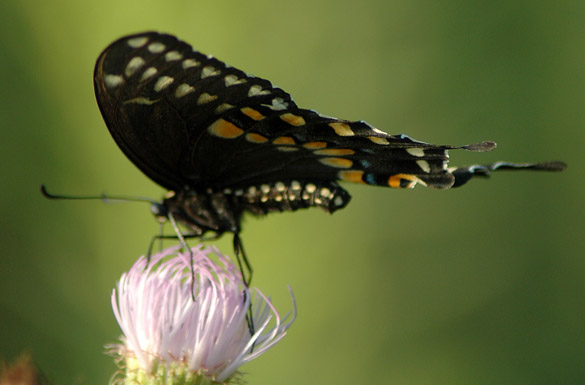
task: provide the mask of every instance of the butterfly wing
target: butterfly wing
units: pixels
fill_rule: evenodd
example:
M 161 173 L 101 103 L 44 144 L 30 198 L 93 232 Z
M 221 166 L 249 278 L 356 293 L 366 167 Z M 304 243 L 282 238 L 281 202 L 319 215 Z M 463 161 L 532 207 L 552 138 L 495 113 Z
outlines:
M 393 187 L 412 187 L 418 183 L 438 188 L 448 188 L 456 184 L 456 177 L 448 166 L 448 149 L 461 148 L 476 151 L 486 151 L 495 148 L 495 143 L 486 142 L 470 146 L 435 145 L 417 141 L 403 135 L 389 135 L 361 121 L 353 122 L 323 116 L 312 110 L 300 109 L 286 92 L 266 80 L 249 75 L 214 58 L 202 54 L 173 36 L 149 32 L 121 38 L 106 48 L 97 61 L 94 76 L 96 98 L 110 132 L 125 154 L 150 178 L 168 189 L 220 189 L 296 180 L 322 182 L 345 181 Z M 459 181 L 466 181 L 480 169 L 469 167 L 458 169 Z

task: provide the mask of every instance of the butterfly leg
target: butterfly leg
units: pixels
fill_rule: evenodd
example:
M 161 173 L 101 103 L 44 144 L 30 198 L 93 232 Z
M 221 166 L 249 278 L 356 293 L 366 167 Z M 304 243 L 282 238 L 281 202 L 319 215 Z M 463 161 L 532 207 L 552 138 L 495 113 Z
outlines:
M 486 165 L 474 165 L 455 168 L 450 170 L 455 178 L 455 181 L 451 188 L 462 186 L 474 177 L 487 177 L 491 176 L 491 172 L 499 170 L 515 170 L 528 169 L 540 171 L 562 171 L 567 167 L 565 163 L 557 161 L 552 162 L 534 163 L 520 163 L 498 162 Z
M 181 232 L 173 215 L 169 211 L 168 218 L 183 248 L 189 251 L 190 259 L 191 281 L 191 292 L 193 301 L 195 301 L 195 274 L 193 266 L 194 261 L 194 257 L 193 252 L 186 242 L 185 238 Z
M 173 240 L 181 239 L 176 235 L 163 235 L 162 233 L 153 236 L 150 241 L 148 249 L 146 255 L 148 262 L 152 254 L 152 250 L 156 241 L 160 241 L 159 247 L 162 252 L 162 241 L 166 239 L 175 239 Z M 204 239 L 199 235 L 195 234 L 191 234 L 180 234 L 185 239 L 199 238 L 203 241 L 208 239 Z M 183 247 L 186 247 L 185 244 L 182 244 Z
M 236 256 L 239 267 L 242 274 L 242 279 L 246 287 L 250 287 L 249 286 L 252 280 L 253 270 L 248 260 L 245 252 L 243 246 L 239 233 L 234 233 L 233 244 L 234 251 Z M 248 277 L 246 280 L 246 274 L 247 273 Z
M 233 244 L 234 250 L 236 257 L 242 276 L 242 280 L 248 289 L 252 278 L 253 270 L 246 256 L 241 239 L 237 231 L 234 235 Z M 246 317 L 246 320 L 251 337 L 255 334 L 255 328 L 253 320 L 253 315 L 252 302 L 251 299 Z M 244 291 L 244 303 L 247 299 L 246 296 L 248 291 Z M 244 265 L 248 273 L 248 278 L 246 281 L 246 274 L 244 269 Z M 252 345 L 251 351 L 253 351 L 255 345 Z

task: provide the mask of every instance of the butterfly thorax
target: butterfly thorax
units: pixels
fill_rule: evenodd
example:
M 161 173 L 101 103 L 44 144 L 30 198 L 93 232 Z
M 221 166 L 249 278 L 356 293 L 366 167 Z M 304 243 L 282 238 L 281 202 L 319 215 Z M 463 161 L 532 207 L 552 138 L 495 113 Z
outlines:
M 199 191 L 192 189 L 185 189 L 177 191 L 172 191 L 167 194 L 162 204 L 167 211 L 167 215 L 171 215 L 179 222 L 187 226 L 194 235 L 202 235 L 208 231 L 212 231 L 219 235 L 225 232 L 239 233 L 240 229 L 240 220 L 242 211 L 235 206 L 233 198 L 221 192 L 209 190 L 203 191 Z

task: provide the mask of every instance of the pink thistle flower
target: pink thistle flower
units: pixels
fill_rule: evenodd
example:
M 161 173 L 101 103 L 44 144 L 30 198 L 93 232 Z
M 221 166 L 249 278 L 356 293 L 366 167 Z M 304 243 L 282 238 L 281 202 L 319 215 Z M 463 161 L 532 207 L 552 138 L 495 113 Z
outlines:
M 230 259 L 224 256 L 214 247 L 204 248 L 200 246 L 192 249 L 195 279 L 194 294 L 191 289 L 190 253 L 177 253 L 178 247 L 174 247 L 152 256 L 149 263 L 143 256 L 133 265 L 129 272 L 123 274 L 112 294 L 111 301 L 115 316 L 124 334 L 121 345 L 111 346 L 115 354 L 122 358 L 128 381 L 131 376 L 133 382 L 143 383 L 157 377 L 165 377 L 164 384 L 172 377 L 181 376 L 183 383 L 226 383 L 230 381 L 240 366 L 260 356 L 284 337 L 296 316 L 296 305 L 292 296 L 294 311 L 290 320 L 288 314 L 282 319 L 270 301 L 259 289 L 246 289 L 240 272 Z M 252 336 L 246 318 L 251 300 L 253 305 L 253 323 L 255 331 Z M 216 256 L 218 263 L 209 258 L 212 254 Z

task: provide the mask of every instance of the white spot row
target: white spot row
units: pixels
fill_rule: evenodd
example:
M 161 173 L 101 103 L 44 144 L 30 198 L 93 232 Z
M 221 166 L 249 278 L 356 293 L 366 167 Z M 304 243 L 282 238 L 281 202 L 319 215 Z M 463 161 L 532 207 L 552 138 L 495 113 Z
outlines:
M 276 182 L 272 187 L 268 184 L 263 184 L 259 186 L 249 186 L 246 190 L 240 189 L 233 191 L 228 188 L 223 190 L 224 194 L 233 194 L 240 197 L 245 195 L 249 202 L 254 202 L 258 200 L 263 203 L 273 200 L 279 202 L 286 198 L 291 202 L 297 199 L 308 200 L 312 199 L 317 204 L 322 204 L 324 199 L 328 200 L 334 197 L 333 191 L 326 187 L 322 187 L 317 192 L 317 186 L 312 183 L 308 183 L 303 187 L 298 181 L 294 180 L 289 184 L 287 194 L 287 185 L 282 182 Z M 339 206 L 343 204 L 343 200 L 340 196 L 336 197 L 335 205 Z

